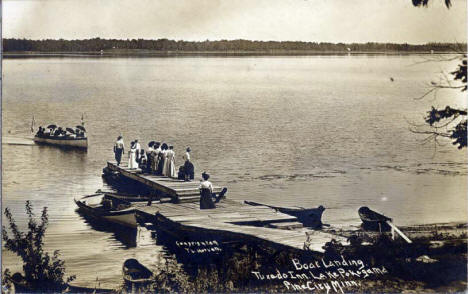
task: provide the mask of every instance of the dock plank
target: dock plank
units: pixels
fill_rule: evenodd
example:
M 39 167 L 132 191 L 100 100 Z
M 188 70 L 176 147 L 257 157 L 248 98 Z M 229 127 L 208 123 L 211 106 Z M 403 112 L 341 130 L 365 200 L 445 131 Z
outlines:
M 117 166 L 116 162 L 108 161 L 106 166 L 113 171 L 118 172 L 125 177 L 139 182 L 150 188 L 163 193 L 170 197 L 175 198 L 186 196 L 195 196 L 199 195 L 199 184 L 195 181 L 186 182 L 182 180 L 161 176 L 152 175 L 148 174 L 142 174 L 140 169 L 129 169 L 127 165 L 123 164 L 119 166 Z M 215 185 L 212 192 L 217 193 L 221 192 L 222 188 Z

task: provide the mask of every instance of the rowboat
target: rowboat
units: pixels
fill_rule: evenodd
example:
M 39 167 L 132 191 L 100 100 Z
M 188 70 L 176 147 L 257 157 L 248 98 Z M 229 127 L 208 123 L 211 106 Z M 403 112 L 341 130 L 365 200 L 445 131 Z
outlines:
M 97 190 L 96 193 L 99 194 L 103 194 L 105 198 L 110 199 L 112 198 L 125 201 L 132 203 L 133 202 L 146 202 L 150 200 L 154 203 L 155 198 L 157 197 L 152 197 L 149 195 L 125 194 L 112 192 Z
M 35 135 L 33 139 L 34 142 L 39 144 L 43 144 L 59 146 L 77 148 L 87 149 L 88 147 L 88 138 L 86 137 L 77 137 L 79 138 L 71 137 L 67 137 L 43 136 L 39 136 Z
M 395 231 L 399 235 L 408 243 L 413 243 L 394 223 L 393 225 L 392 219 L 384 215 L 379 213 L 372 210 L 367 207 L 362 207 L 357 210 L 362 222 L 362 226 L 365 230 L 384 231 L 391 231 L 393 240 L 395 237 Z
M 136 286 L 141 286 L 145 284 L 149 283 L 153 281 L 153 273 L 147 268 L 135 259 L 127 259 L 124 263 L 122 267 L 123 277 L 124 280 L 127 285 Z
M 79 208 L 79 211 L 91 217 L 124 226 L 131 228 L 137 228 L 137 223 L 135 215 L 135 208 L 131 206 L 130 202 L 107 196 L 103 193 L 98 193 L 96 194 L 86 196 L 78 200 L 74 199 L 75 202 Z
M 285 214 L 291 215 L 296 217 L 298 221 L 302 223 L 305 226 L 313 228 L 320 228 L 322 225 L 322 220 L 321 222 L 322 215 L 325 209 L 322 205 L 316 208 L 309 208 L 281 207 L 264 204 L 259 203 L 251 201 L 243 201 L 247 204 L 253 206 L 263 206 L 268 207 Z
M 388 221 L 392 221 L 392 219 L 387 217 L 364 206 L 365 207 L 360 207 L 358 211 L 359 216 L 363 224 L 362 224 L 364 228 L 368 230 L 372 230 L 389 231 L 390 229 L 386 222 Z

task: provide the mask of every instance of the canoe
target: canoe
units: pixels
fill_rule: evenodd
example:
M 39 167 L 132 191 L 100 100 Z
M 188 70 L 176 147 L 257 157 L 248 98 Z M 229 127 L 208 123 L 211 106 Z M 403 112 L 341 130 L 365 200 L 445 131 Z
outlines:
M 106 198 L 104 193 L 97 193 L 99 194 L 88 195 L 78 200 L 74 199 L 75 202 L 79 208 L 79 211 L 91 217 L 113 223 L 131 228 L 137 228 L 137 223 L 135 215 L 135 208 L 131 206 L 130 202 L 118 199 L 114 199 L 107 197 Z
M 127 285 L 141 286 L 148 283 L 152 282 L 154 280 L 153 273 L 147 268 L 135 259 L 127 259 L 124 263 L 122 267 L 123 277 L 124 280 Z
M 35 136 L 33 140 L 35 143 L 59 146 L 75 148 L 79 148 L 86 149 L 88 148 L 88 142 L 87 137 L 74 138 L 72 137 L 41 137 Z
M 363 228 L 367 230 L 380 231 L 388 231 L 391 229 L 389 225 L 388 226 L 387 221 L 392 221 L 392 219 L 384 215 L 374 211 L 365 206 L 359 208 L 358 212 L 360 219 L 361 219 Z
M 322 205 L 316 208 L 304 208 L 282 207 L 269 205 L 255 202 L 251 201 L 243 201 L 247 204 L 253 206 L 263 206 L 268 207 L 285 214 L 291 215 L 296 217 L 298 221 L 302 223 L 305 227 L 318 228 L 322 227 L 322 215 L 325 209 Z

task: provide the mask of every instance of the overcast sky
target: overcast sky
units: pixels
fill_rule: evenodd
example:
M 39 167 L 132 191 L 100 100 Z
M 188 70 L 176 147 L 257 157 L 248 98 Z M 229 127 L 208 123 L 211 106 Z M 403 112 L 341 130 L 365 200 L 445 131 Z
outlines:
M 130 38 L 192 40 L 244 39 L 257 40 L 293 40 L 327 42 L 395 42 L 399 43 L 454 42 L 466 42 L 466 0 L 455 0 L 451 9 L 447 9 L 443 4 L 443 0 L 433 0 L 428 8 L 414 8 L 409 0 L 3 0 L 3 37 L 43 39 L 47 38 L 80 39 L 96 37 L 125 39 Z

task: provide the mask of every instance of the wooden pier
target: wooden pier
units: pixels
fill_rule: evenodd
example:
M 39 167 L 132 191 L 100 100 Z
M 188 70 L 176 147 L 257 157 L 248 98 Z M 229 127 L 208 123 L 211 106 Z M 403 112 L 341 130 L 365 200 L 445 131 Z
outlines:
M 180 204 L 166 203 L 155 203 L 150 206 L 139 205 L 137 209 L 137 215 L 152 222 L 177 237 L 186 234 L 201 234 L 221 237 L 226 240 L 232 240 L 252 242 L 269 246 L 282 248 L 287 247 L 302 251 L 304 250 L 320 253 L 324 252 L 323 246 L 333 239 L 347 244 L 346 238 L 322 231 L 305 228 L 298 222 L 296 217 L 284 214 L 267 207 L 252 206 L 226 199 L 216 204 L 216 209 L 210 209 L 200 210 L 199 203 L 184 203 Z
M 139 182 L 154 191 L 164 196 L 172 198 L 176 202 L 182 201 L 198 200 L 200 195 L 199 188 L 199 181 L 191 181 L 187 182 L 182 180 L 149 174 L 143 174 L 140 169 L 129 169 L 126 163 L 121 163 L 118 167 L 116 162 L 107 161 L 107 167 L 112 171 L 120 173 L 120 175 L 129 179 Z M 222 188 L 218 186 L 213 186 L 213 193 L 217 193 L 221 192 Z
M 185 238 L 190 235 L 209 235 L 218 237 L 224 240 L 243 242 L 250 242 L 278 248 L 291 248 L 296 250 L 320 253 L 324 251 L 323 246 L 334 238 L 344 244 L 348 243 L 346 238 L 331 233 L 304 228 L 295 216 L 282 213 L 272 208 L 264 206 L 253 206 L 228 199 L 224 199 L 217 203 L 215 209 L 200 210 L 199 205 L 200 194 L 197 182 L 185 182 L 180 180 L 159 176 L 144 174 L 138 169 L 130 169 L 125 165 L 117 166 L 115 162 L 107 162 L 108 169 L 125 177 L 138 182 L 159 193 L 166 195 L 175 201 L 168 202 L 163 199 L 152 202 L 151 206 L 146 203 L 133 204 L 137 210 L 137 218 L 156 224 L 160 228 L 170 234 L 179 238 Z M 215 186 L 213 191 L 219 194 L 221 187 Z

